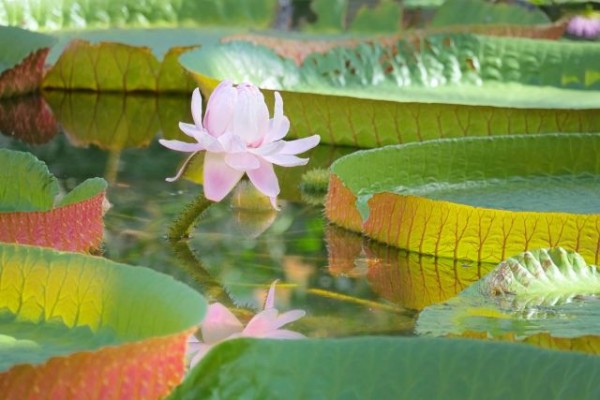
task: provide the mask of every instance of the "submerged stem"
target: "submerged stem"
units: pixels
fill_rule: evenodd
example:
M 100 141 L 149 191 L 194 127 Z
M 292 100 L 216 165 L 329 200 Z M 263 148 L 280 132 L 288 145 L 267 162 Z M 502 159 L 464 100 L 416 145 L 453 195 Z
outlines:
M 210 300 L 219 302 L 229 308 L 236 308 L 235 304 L 224 287 L 203 267 L 200 261 L 194 254 L 189 247 L 187 240 L 171 240 L 170 242 L 177 259 L 180 261 L 179 266 L 183 268 L 199 285 L 202 289 L 206 297 Z
M 213 203 L 213 202 L 205 198 L 202 193 L 186 206 L 182 212 L 178 215 L 169 228 L 168 235 L 169 240 L 176 240 L 189 237 L 189 233 L 195 222 Z

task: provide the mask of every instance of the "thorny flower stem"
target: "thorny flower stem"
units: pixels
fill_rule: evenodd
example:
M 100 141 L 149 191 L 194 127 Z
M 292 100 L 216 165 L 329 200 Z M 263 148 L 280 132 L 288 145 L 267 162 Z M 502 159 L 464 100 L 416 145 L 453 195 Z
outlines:
M 170 226 L 168 233 L 168 239 L 172 241 L 174 240 L 178 240 L 189 237 L 189 233 L 197 219 L 214 203 L 206 198 L 201 192 L 190 204 L 188 204 L 185 208 L 176 218 Z

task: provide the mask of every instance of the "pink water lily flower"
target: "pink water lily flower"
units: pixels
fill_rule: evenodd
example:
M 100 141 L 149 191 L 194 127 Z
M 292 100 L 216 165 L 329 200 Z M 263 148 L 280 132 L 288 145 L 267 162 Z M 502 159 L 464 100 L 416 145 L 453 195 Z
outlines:
M 180 177 L 192 156 L 201 151 L 205 152 L 203 185 L 206 198 L 213 201 L 220 201 L 228 194 L 245 173 L 257 189 L 270 198 L 272 204 L 276 208 L 276 198 L 280 191 L 279 183 L 273 169 L 273 164 L 288 167 L 305 165 L 309 160 L 295 156 L 316 146 L 321 138 L 317 135 L 287 142 L 283 140 L 290 127 L 290 122 L 283 112 L 283 102 L 279 93 L 275 92 L 274 116 L 270 119 L 268 109 L 262 94 L 256 86 L 246 83 L 235 86 L 227 80 L 220 83 L 209 98 L 205 115 L 202 121 L 202 102 L 199 89 L 195 89 L 192 96 L 191 108 L 194 124 L 180 123 L 179 128 L 196 142 L 191 143 L 175 140 L 160 140 L 161 144 L 173 150 L 192 153 L 175 177 L 166 179 L 172 182 Z
M 591 13 L 584 15 L 579 15 L 572 18 L 569 22 L 566 29 L 568 33 L 577 36 L 585 38 L 590 39 L 600 36 L 600 15 L 597 13 Z
M 213 346 L 225 340 L 244 337 L 279 339 L 300 339 L 306 337 L 300 333 L 281 328 L 285 325 L 301 318 L 306 314 L 304 310 L 291 310 L 281 314 L 274 306 L 274 298 L 276 281 L 274 281 L 269 290 L 265 303 L 264 309 L 253 317 L 245 327 L 225 306 L 220 303 L 211 304 L 208 308 L 206 316 L 200 326 L 203 341 L 199 341 L 193 334 L 189 341 L 190 367 L 194 366 Z

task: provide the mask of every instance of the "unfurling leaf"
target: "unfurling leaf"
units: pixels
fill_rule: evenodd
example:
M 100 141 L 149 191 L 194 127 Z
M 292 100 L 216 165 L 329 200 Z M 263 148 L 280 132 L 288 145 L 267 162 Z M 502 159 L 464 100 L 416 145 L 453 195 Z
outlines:
M 587 265 L 583 257 L 575 252 L 565 250 L 560 247 L 527 251 L 512 257 L 501 263 L 484 278 L 445 303 L 427 307 L 418 318 L 416 332 L 422 334 L 443 335 L 471 335 L 474 331 L 500 338 L 509 335 L 520 338 L 547 333 L 553 337 L 564 338 L 572 338 L 587 335 L 600 335 L 600 273 L 595 265 Z

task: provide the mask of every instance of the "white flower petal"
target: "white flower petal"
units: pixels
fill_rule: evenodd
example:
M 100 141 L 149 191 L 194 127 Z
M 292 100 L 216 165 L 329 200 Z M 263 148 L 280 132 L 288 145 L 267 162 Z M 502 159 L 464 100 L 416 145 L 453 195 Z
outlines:
M 302 339 L 306 338 L 306 336 L 300 333 L 288 330 L 282 329 L 276 329 L 278 330 L 271 331 L 266 333 L 262 338 L 277 339 Z
M 255 155 L 245 152 L 243 153 L 230 153 L 226 154 L 224 159 L 227 164 L 231 167 L 235 169 L 240 171 L 244 171 L 251 170 L 259 168 L 260 164 L 258 159 Z
M 267 134 L 265 138 L 265 142 L 272 142 L 280 140 L 286 136 L 290 128 L 290 121 L 285 115 L 277 125 L 272 119 L 270 122 L 269 129 Z
M 242 332 L 243 328 L 242 324 L 225 306 L 220 303 L 214 303 L 209 306 L 205 317 L 201 325 L 201 329 L 203 341 L 207 344 L 213 344 L 225 339 L 236 333 Z
M 284 145 L 283 149 L 279 151 L 279 154 L 296 155 L 304 152 L 308 150 L 313 148 L 319 144 L 320 140 L 320 135 L 314 135 L 309 137 L 290 141 L 283 141 Z
M 173 182 L 177 180 L 182 176 L 185 171 L 187 167 L 187 166 L 191 160 L 197 153 L 196 151 L 188 156 L 174 177 L 170 177 L 165 179 L 167 182 Z
M 213 137 L 218 137 L 227 131 L 231 122 L 237 100 L 237 91 L 232 85 L 231 81 L 225 80 L 216 87 L 209 99 L 207 105 L 207 109 L 204 118 L 204 126 Z
M 269 309 L 274 308 L 275 294 L 276 285 L 278 282 L 278 280 L 274 280 L 276 281 L 273 281 L 269 289 L 265 302 L 264 309 Z
M 180 122 L 179 127 L 185 134 L 193 138 L 206 149 L 213 148 L 218 141 L 218 140 L 209 134 L 203 129 L 199 129 L 195 126 L 187 123 Z
M 270 197 L 270 202 L 273 208 L 278 211 L 280 210 L 280 208 L 277 203 L 277 197 Z
M 285 141 L 277 141 L 273 142 L 267 143 L 256 148 L 248 148 L 247 151 L 248 151 L 261 156 L 265 156 L 273 154 L 278 153 L 283 149 L 285 145 Z
M 189 123 L 179 122 L 179 126 L 180 130 L 188 136 L 190 137 L 195 138 L 196 132 L 198 131 L 198 127 L 196 125 L 190 124 Z
M 269 113 L 263 96 L 256 86 L 249 84 L 240 84 L 237 88 L 237 100 L 235 107 L 232 124 L 232 132 L 237 136 L 241 138 L 249 145 L 256 145 L 262 143 L 268 129 L 269 123 Z
M 279 92 L 275 92 L 274 95 L 275 99 L 274 112 L 274 117 L 270 120 L 269 129 L 265 141 L 268 142 L 276 141 L 282 139 L 287 133 L 289 131 L 290 125 L 289 119 L 283 115 L 283 101 Z
M 204 167 L 204 173 L 203 184 L 205 197 L 210 200 L 217 202 L 223 199 L 233 188 L 245 173 L 232 168 L 224 161 L 225 154 L 221 153 L 215 153 L 207 152 L 205 156 Z
M 220 150 L 230 153 L 246 152 L 246 144 L 243 139 L 235 135 L 231 132 L 226 132 L 218 138 L 219 146 L 224 150 Z M 213 150 L 208 149 L 212 152 Z
M 168 148 L 176 151 L 185 152 L 195 152 L 200 151 L 206 149 L 199 143 L 189 143 L 177 140 L 171 140 L 159 139 L 159 143 L 164 146 Z
M 296 309 L 298 310 L 291 310 L 284 313 L 278 316 L 275 325 L 277 329 L 287 324 L 295 321 L 305 316 L 306 312 L 303 310 Z
M 259 337 L 268 332 L 277 329 L 277 321 L 278 311 L 273 308 L 261 311 L 257 314 L 249 321 L 247 325 L 242 332 L 242 336 L 249 337 Z
M 191 112 L 195 125 L 199 128 L 203 129 L 202 120 L 202 100 L 199 88 L 196 88 L 193 92 L 192 96 L 191 107 Z
M 259 160 L 261 166 L 257 169 L 247 171 L 248 176 L 256 188 L 268 197 L 275 197 L 279 194 L 280 190 L 279 184 L 276 176 L 274 172 L 272 164 L 263 160 Z
M 266 156 L 263 158 L 270 163 L 281 166 L 287 167 L 291 167 L 305 165 L 308 163 L 309 159 L 307 158 L 300 158 L 296 156 L 292 155 L 280 154 L 274 154 L 276 155 Z

